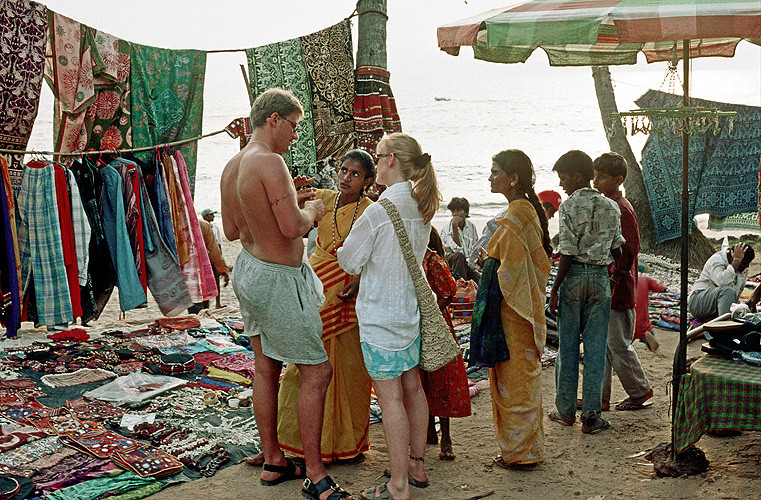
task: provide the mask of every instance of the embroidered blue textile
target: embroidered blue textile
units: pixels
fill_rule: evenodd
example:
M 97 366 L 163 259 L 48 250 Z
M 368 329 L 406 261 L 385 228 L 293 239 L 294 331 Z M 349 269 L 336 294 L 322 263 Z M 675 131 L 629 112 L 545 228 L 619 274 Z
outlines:
M 723 217 L 745 212 L 757 212 L 759 205 L 759 161 L 761 157 L 761 108 L 757 107 L 724 103 L 692 98 L 692 106 L 715 108 L 721 111 L 736 111 L 738 115 L 733 122 L 733 133 L 729 134 L 729 118 L 720 118 L 718 131 L 715 135 L 713 128 L 706 132 L 693 135 L 690 139 L 689 166 L 690 220 L 697 214 L 707 213 L 714 216 Z M 650 135 L 642 152 L 643 177 L 650 203 L 658 243 L 680 237 L 681 203 L 682 135 L 670 135 L 661 137 Z M 681 104 L 681 96 L 650 90 L 634 102 L 641 107 L 662 107 L 677 106 Z

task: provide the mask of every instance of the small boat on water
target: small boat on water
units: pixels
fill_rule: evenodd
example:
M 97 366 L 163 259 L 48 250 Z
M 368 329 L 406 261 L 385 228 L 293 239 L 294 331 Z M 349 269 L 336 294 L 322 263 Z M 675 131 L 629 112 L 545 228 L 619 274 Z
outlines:
M 450 98 L 446 97 L 435 97 L 433 98 L 437 101 L 450 101 Z

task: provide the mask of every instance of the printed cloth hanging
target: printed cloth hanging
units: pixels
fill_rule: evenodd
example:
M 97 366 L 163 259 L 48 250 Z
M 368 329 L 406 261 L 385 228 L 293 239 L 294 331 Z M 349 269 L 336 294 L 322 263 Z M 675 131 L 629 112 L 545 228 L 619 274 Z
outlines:
M 356 85 L 354 101 L 354 122 L 357 135 L 357 147 L 374 155 L 378 143 L 385 133 L 401 132 L 402 128 L 395 101 L 390 85 L 390 73 L 381 67 L 363 66 L 355 70 Z
M 68 152 L 132 147 L 129 98 L 130 44 L 111 35 L 88 26 L 49 10 L 48 40 L 46 54 L 45 76 L 56 98 L 56 121 L 54 142 L 56 151 Z M 71 159 L 62 157 L 61 161 L 71 164 Z
M 346 19 L 335 25 L 315 33 L 305 36 L 246 50 L 250 80 L 250 95 L 254 98 L 270 87 L 279 87 L 292 90 L 304 108 L 304 118 L 299 126 L 299 138 L 284 157 L 293 175 L 300 174 L 317 177 L 321 184 L 332 184 L 332 172 L 323 170 L 317 162 L 329 157 L 339 158 L 352 147 L 355 139 L 353 113 L 354 86 L 353 63 L 350 20 Z
M 0 233 L 0 240 L 5 251 L 0 257 L 0 316 L 0 323 L 6 327 L 6 337 L 15 338 L 20 325 L 20 303 L 21 291 L 19 278 L 21 269 L 20 264 L 16 226 L 15 206 L 14 195 L 10 183 L 8 165 L 4 156 L 0 155 L 0 213 L 2 217 L 2 229 Z
M 724 217 L 709 216 L 708 229 L 716 230 L 733 229 L 744 229 L 759 230 L 761 227 L 761 165 L 759 168 L 759 209 L 752 212 L 748 212 Z
M 698 133 L 690 137 L 689 166 L 690 220 L 697 214 L 707 213 L 711 215 L 722 217 L 745 212 L 758 211 L 759 203 L 759 162 L 761 158 L 761 107 L 738 105 L 692 98 L 692 106 L 715 108 L 721 111 L 736 111 L 731 136 L 728 118 L 720 118 L 718 133 L 714 134 L 713 127 L 705 133 Z M 654 134 L 648 138 L 642 153 L 643 176 L 650 203 L 658 243 L 680 237 L 680 228 L 682 145 L 681 135 L 658 136 Z M 681 101 L 681 96 L 650 90 L 634 102 L 641 107 L 656 107 L 677 106 Z
M 141 45 L 133 43 L 131 58 L 131 107 L 133 144 L 135 148 L 150 146 L 194 137 L 202 134 L 203 96 L 206 61 L 206 52 L 197 50 L 171 50 Z M 197 152 L 196 141 L 178 147 L 187 162 L 191 194 L 194 190 Z M 143 161 L 150 161 L 151 152 L 137 155 Z
M 18 209 L 21 223 L 18 228 L 19 232 L 19 247 L 22 258 L 22 293 L 26 295 L 32 282 L 36 301 L 37 321 L 44 325 L 54 325 L 74 320 L 65 266 L 58 206 L 55 187 L 55 165 L 51 163 L 30 162 L 24 170 L 21 188 L 18 197 Z
M 47 9 L 44 5 L 28 0 L 0 0 L 0 66 L 4 75 L 0 79 L 0 149 L 25 150 L 37 114 L 45 61 L 45 47 L 48 24 L 47 19 Z M 21 188 L 23 167 L 23 155 L 8 155 L 7 159 L 11 186 L 16 190 Z
M 240 149 L 244 148 L 248 142 L 252 131 L 251 128 L 250 117 L 243 117 L 241 118 L 237 118 L 230 123 L 224 130 L 233 138 L 239 138 L 240 144 Z

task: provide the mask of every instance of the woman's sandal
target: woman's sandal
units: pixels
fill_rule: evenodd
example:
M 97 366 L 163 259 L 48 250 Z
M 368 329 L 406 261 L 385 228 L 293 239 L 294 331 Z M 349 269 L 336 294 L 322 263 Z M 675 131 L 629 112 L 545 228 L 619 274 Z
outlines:
M 425 488 L 429 486 L 429 480 L 416 480 L 408 471 L 408 483 L 412 486 L 419 488 Z M 390 469 L 384 469 L 383 475 L 388 478 L 392 478 L 391 477 Z M 410 459 L 417 461 L 424 462 L 424 457 L 414 457 L 410 456 Z
M 377 488 L 374 486 L 367 488 L 367 494 L 361 494 L 360 498 L 364 500 L 394 500 L 389 490 L 388 491 L 387 483 L 384 483 Z
M 330 476 L 326 476 L 315 484 L 309 478 L 305 478 L 302 490 L 302 496 L 311 500 L 320 500 L 320 495 L 329 490 L 333 491 L 325 500 L 353 500 L 354 498 L 350 493 L 343 489 L 334 482 Z
M 299 468 L 298 473 L 296 472 L 297 468 L 295 464 L 290 459 L 286 458 L 286 465 L 284 466 L 265 464 L 263 466 L 263 471 L 277 473 L 281 473 L 282 475 L 272 480 L 259 479 L 261 484 L 267 486 L 274 486 L 290 480 L 305 478 L 305 471 L 303 468 Z

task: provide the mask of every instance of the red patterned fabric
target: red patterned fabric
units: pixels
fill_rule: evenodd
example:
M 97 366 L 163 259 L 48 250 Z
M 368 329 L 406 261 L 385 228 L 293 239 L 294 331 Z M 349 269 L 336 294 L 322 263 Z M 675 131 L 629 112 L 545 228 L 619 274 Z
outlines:
M 357 136 L 357 147 L 374 154 L 378 143 L 385 133 L 402 132 L 401 123 L 392 91 L 389 83 L 390 73 L 385 69 L 378 67 L 363 66 L 355 70 L 354 125 Z
M 430 415 L 441 417 L 463 417 L 471 415 L 471 406 L 468 382 L 462 355 L 460 354 L 452 361 L 440 369 L 434 372 L 421 371 L 422 380 L 428 403 Z M 453 298 L 457 291 L 457 285 L 448 268 L 446 261 L 434 252 L 428 250 L 422 264 L 427 279 L 437 298 Z M 453 336 L 455 336 L 448 307 L 441 310 Z

